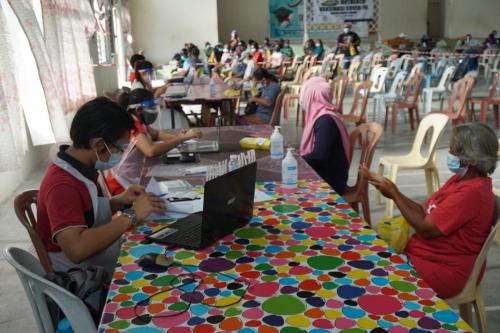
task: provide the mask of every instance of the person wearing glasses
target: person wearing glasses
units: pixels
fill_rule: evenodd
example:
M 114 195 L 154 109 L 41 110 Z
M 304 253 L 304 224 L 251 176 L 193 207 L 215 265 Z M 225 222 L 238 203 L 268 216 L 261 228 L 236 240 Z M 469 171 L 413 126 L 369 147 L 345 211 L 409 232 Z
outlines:
M 151 193 L 146 193 L 144 187 L 137 185 L 132 185 L 119 195 L 111 197 L 105 197 L 97 181 L 98 171 L 112 168 L 120 159 L 129 138 L 129 131 L 134 125 L 133 118 L 117 104 L 104 97 L 99 97 L 82 105 L 73 119 L 70 130 L 71 145 L 61 145 L 57 154 L 50 162 L 40 186 L 37 201 L 37 230 L 48 253 L 55 271 L 66 271 L 74 266 L 84 267 L 92 265 L 103 266 L 111 277 L 119 252 L 121 235 L 133 225 L 144 220 L 152 213 L 164 213 L 164 206 L 161 200 Z M 113 217 L 119 210 L 121 215 Z

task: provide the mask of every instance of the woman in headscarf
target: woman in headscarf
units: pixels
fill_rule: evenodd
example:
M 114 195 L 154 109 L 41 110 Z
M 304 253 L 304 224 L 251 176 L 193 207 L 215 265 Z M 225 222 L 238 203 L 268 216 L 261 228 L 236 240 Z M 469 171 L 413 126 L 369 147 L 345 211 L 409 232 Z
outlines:
M 305 117 L 306 121 L 300 147 L 301 155 L 308 163 L 335 191 L 341 195 L 344 193 L 347 182 L 349 167 L 349 135 L 343 122 L 332 103 L 332 93 L 331 86 L 321 77 L 315 77 L 308 80 L 303 86 L 300 98 L 301 107 L 305 110 Z

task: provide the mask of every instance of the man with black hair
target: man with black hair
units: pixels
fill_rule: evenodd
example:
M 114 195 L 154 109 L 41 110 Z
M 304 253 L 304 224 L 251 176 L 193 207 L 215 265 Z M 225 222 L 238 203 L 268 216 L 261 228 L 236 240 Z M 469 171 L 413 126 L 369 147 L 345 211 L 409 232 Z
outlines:
M 130 186 L 124 193 L 110 198 L 105 197 L 97 181 L 99 170 L 109 169 L 119 161 L 128 139 L 129 131 L 134 125 L 131 116 L 117 104 L 104 97 L 99 97 L 86 103 L 78 110 L 72 122 L 70 132 L 72 144 L 60 146 L 59 152 L 49 165 L 39 190 L 37 204 L 37 231 L 41 238 L 56 271 L 67 271 L 70 267 L 96 265 L 103 266 L 111 276 L 119 253 L 121 235 L 134 224 L 145 219 L 152 213 L 164 213 L 164 205 L 154 194 L 146 193 L 144 187 L 137 185 Z M 112 214 L 122 210 L 122 214 L 113 219 Z

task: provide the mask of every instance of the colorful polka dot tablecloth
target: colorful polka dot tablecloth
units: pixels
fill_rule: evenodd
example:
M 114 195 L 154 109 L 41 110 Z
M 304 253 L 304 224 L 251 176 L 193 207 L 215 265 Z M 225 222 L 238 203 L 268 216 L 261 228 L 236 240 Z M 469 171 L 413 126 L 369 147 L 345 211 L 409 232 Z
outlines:
M 126 235 L 102 316 L 99 332 L 154 333 L 158 332 L 181 333 L 187 332 L 204 333 L 233 331 L 243 333 L 291 333 L 308 332 L 379 333 L 472 332 L 471 328 L 420 278 L 413 269 L 368 227 L 343 199 L 333 192 L 327 184 L 319 181 L 299 182 L 299 189 L 291 194 L 284 193 L 277 183 L 258 183 L 257 187 L 271 196 L 274 200 L 255 203 L 254 216 L 249 224 L 202 251 L 187 250 L 180 248 L 166 251 L 164 246 L 154 244 L 141 244 L 144 235 L 163 226 L 152 222 L 133 229 Z M 174 256 L 177 265 L 166 269 L 141 268 L 135 262 L 141 255 L 154 252 Z M 196 275 L 198 279 L 195 283 L 190 275 Z

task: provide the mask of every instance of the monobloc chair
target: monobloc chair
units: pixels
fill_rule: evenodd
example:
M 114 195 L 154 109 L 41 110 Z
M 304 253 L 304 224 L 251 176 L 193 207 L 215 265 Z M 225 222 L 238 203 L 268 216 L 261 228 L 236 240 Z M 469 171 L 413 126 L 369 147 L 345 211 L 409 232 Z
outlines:
M 274 127 L 280 125 L 281 111 L 284 97 L 287 91 L 287 89 L 286 88 L 281 90 L 276 99 L 274 109 L 270 119 L 269 124 L 270 125 Z
M 381 123 L 383 122 L 382 115 L 382 110 L 384 110 L 387 103 L 393 102 L 399 98 L 401 94 L 402 87 L 407 73 L 403 71 L 399 71 L 396 75 L 391 84 L 389 91 L 385 93 L 374 96 L 374 101 L 373 105 L 374 109 L 373 114 L 373 120 Z
M 353 101 L 350 112 L 346 115 L 342 115 L 344 122 L 350 122 L 359 125 L 366 122 L 366 109 L 370 90 L 372 85 L 372 81 L 366 80 L 356 87 L 354 94 Z
M 383 175 L 386 167 L 388 170 L 388 179 L 395 183 L 397 175 L 399 169 L 423 169 L 425 173 L 428 194 L 430 195 L 434 192 L 433 179 L 438 189 L 440 187 L 438 170 L 435 162 L 436 158 L 436 150 L 438 142 L 449 119 L 445 114 L 432 114 L 423 118 L 419 126 L 411 149 L 409 153 L 405 155 L 395 156 L 382 156 L 379 161 L 378 170 L 378 175 Z M 422 145 L 428 132 L 432 127 L 432 136 L 426 157 L 422 155 Z M 392 200 L 387 199 L 386 210 L 386 216 L 393 217 L 394 204 Z M 376 191 L 376 201 L 379 205 L 381 201 L 380 192 Z
M 331 82 L 332 88 L 332 94 L 333 98 L 332 103 L 336 106 L 336 110 L 339 114 L 343 114 L 343 104 L 347 89 L 349 81 L 347 77 L 345 76 L 338 76 Z
M 413 132 L 414 128 L 414 119 L 415 117 L 418 124 L 420 121 L 419 111 L 418 107 L 419 103 L 419 97 L 423 80 L 423 75 L 417 72 L 411 77 L 406 86 L 404 94 L 403 99 L 399 101 L 397 100 L 388 104 L 386 107 L 386 112 L 384 126 L 384 130 L 387 130 L 387 125 L 389 114 L 392 116 L 391 127 L 392 134 L 395 134 L 397 125 L 398 115 L 399 110 L 403 109 L 407 109 L 408 111 L 410 122 L 410 127 Z
M 51 261 L 47 251 L 40 237 L 37 232 L 37 222 L 33 210 L 33 206 L 36 206 L 38 190 L 26 190 L 17 196 L 14 200 L 14 209 L 17 217 L 21 223 L 27 230 L 38 257 L 43 267 L 47 273 L 53 272 L 52 262 Z
M 452 121 L 452 125 L 457 125 L 457 124 L 465 122 L 465 114 L 467 110 L 467 100 L 474 84 L 474 77 L 465 75 L 465 77 L 457 81 L 453 86 L 447 108 L 443 110 L 430 112 L 433 113 L 442 113 L 447 115 Z
M 51 333 L 55 332 L 54 326 L 47 305 L 47 297 L 53 300 L 65 314 L 72 328 L 75 333 L 81 333 L 96 332 L 96 328 L 93 320 L 86 306 L 82 300 L 65 289 L 55 284 L 44 278 L 45 272 L 43 268 L 35 257 L 25 250 L 13 247 L 10 247 L 5 250 L 4 255 L 7 261 L 15 268 L 24 288 L 35 318 L 36 324 L 39 332 L 46 333 Z
M 431 106 L 433 98 L 433 93 L 438 94 L 439 99 L 441 103 L 440 109 L 442 109 L 443 100 L 442 95 L 447 92 L 447 88 L 450 81 L 455 70 L 455 66 L 451 65 L 446 68 L 441 76 L 439 83 L 436 87 L 427 87 L 423 89 L 423 103 L 424 101 L 423 114 L 427 114 L 431 112 Z
M 488 252 L 494 240 L 495 235 L 500 231 L 500 223 L 497 222 L 498 216 L 499 198 L 496 196 L 496 211 L 493 223 L 495 223 L 479 254 L 476 259 L 471 273 L 467 281 L 463 290 L 457 295 L 444 301 L 451 305 L 458 305 L 459 307 L 461 317 L 470 325 L 472 326 L 472 306 L 474 306 L 478 329 L 480 333 L 488 333 L 486 314 L 482 289 L 478 282 L 482 268 L 485 264 Z
M 359 142 L 361 146 L 361 154 L 359 164 L 370 168 L 372 161 L 374 152 L 383 130 L 381 125 L 377 123 L 366 123 L 356 127 L 350 135 L 350 160 L 352 160 L 355 144 Z M 359 172 L 354 186 L 347 186 L 343 197 L 359 214 L 359 202 L 362 206 L 363 216 L 366 222 L 371 225 L 368 191 L 368 179 Z
M 500 127 L 499 121 L 500 95 L 500 71 L 493 76 L 492 86 L 490 86 L 488 96 L 483 98 L 473 98 L 470 100 L 471 106 L 471 112 L 473 116 L 475 112 L 474 107 L 476 103 L 480 105 L 480 114 L 479 118 L 482 123 L 486 123 L 487 113 L 490 106 L 493 106 L 495 129 Z

